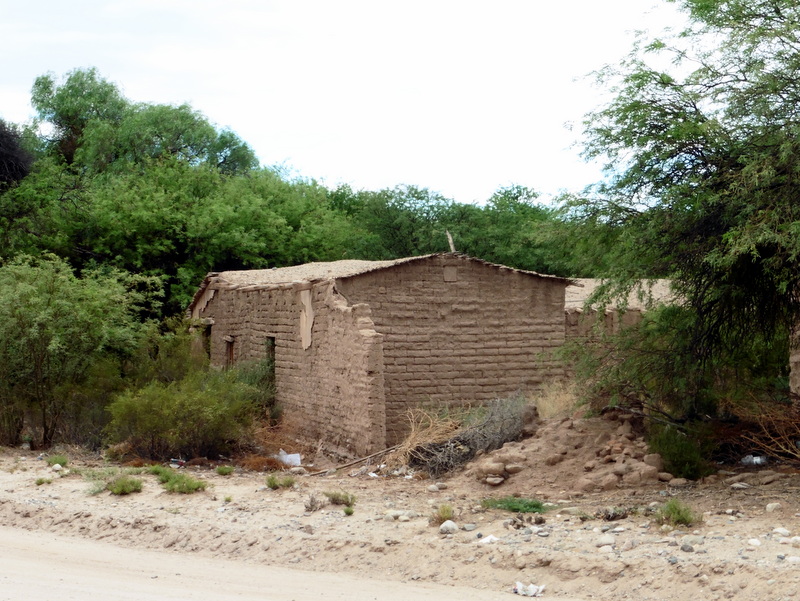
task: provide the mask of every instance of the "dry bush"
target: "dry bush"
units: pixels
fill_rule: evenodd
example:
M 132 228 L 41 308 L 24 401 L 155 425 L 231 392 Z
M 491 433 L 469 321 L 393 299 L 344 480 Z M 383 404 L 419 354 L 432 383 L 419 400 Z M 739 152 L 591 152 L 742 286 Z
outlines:
M 538 412 L 540 418 L 545 419 L 566 417 L 572 414 L 578 405 L 579 399 L 576 390 L 576 384 L 572 381 L 557 381 L 543 387 L 543 389 L 528 396 L 528 400 L 536 405 Z
M 386 457 L 386 465 L 392 468 L 409 465 L 416 448 L 446 441 L 461 427 L 461 422 L 449 416 L 441 416 L 422 408 L 413 408 L 408 410 L 406 416 L 409 423 L 409 431 L 403 442 L 399 444 L 395 450 Z
M 250 454 L 238 458 L 235 463 L 239 466 L 246 470 L 253 471 L 273 471 L 285 469 L 286 465 L 275 457 L 256 454 Z
M 755 429 L 743 431 L 740 436 L 749 442 L 756 448 L 767 455 L 775 457 L 788 457 L 800 460 L 800 449 L 797 444 L 800 439 L 800 407 L 797 403 L 791 404 L 775 402 L 754 401 L 746 405 L 741 405 L 731 408 L 736 416 L 740 419 L 755 425 Z
M 435 478 L 452 471 L 470 461 L 480 451 L 487 452 L 501 447 L 507 442 L 519 439 L 522 434 L 524 425 L 523 415 L 528 404 L 524 398 L 496 399 L 485 408 L 485 416 L 479 423 L 457 430 L 457 424 L 446 422 L 434 429 L 435 419 L 430 427 L 411 434 L 402 445 L 409 466 L 422 468 Z M 436 433 L 442 437 L 447 436 L 446 427 L 451 428 L 449 437 L 437 440 L 432 434 Z
M 318 450 L 317 443 L 307 442 L 317 439 L 304 432 L 304 427 L 298 420 L 294 420 L 285 415 L 279 424 L 273 425 L 263 421 L 255 427 L 253 433 L 253 443 L 260 453 L 271 455 L 277 454 L 282 448 L 288 453 L 299 453 L 305 457 L 313 457 Z

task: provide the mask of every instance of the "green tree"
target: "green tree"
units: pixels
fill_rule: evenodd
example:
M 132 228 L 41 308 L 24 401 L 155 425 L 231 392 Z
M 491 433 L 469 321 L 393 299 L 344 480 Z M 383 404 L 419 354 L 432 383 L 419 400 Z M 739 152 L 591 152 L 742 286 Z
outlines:
M 33 156 L 25 149 L 18 130 L 0 119 L 0 191 L 16 184 L 22 180 L 30 171 L 33 160 Z
M 153 283 L 108 270 L 89 272 L 79 279 L 64 261 L 51 254 L 38 258 L 20 257 L 0 268 L 0 421 L 4 443 L 16 444 L 25 425 L 41 433 L 41 445 L 50 446 L 59 429 L 69 417 L 74 401 L 72 393 L 100 358 L 111 355 L 123 356 L 134 349 L 142 329 L 138 312 L 154 291 Z
M 767 340 L 795 327 L 800 311 L 800 216 L 797 199 L 800 194 L 800 76 L 800 6 L 792 0 L 679 0 L 691 21 L 689 28 L 668 43 L 659 39 L 637 47 L 620 69 L 603 74 L 616 94 L 606 107 L 588 116 L 586 156 L 606 158 L 608 179 L 596 188 L 596 197 L 585 201 L 579 209 L 587 219 L 615 225 L 621 233 L 617 238 L 614 277 L 627 286 L 643 277 L 673 277 L 678 294 L 693 315 L 689 351 L 698 366 L 751 340 L 754 331 Z
M 96 69 L 75 69 L 68 73 L 60 85 L 56 81 L 55 75 L 51 73 L 37 77 L 32 88 L 32 105 L 37 112 L 39 119 L 53 126 L 53 136 L 50 148 L 68 164 L 72 163 L 81 144 L 84 132 L 91 121 L 99 121 L 109 123 L 118 123 L 129 108 L 129 104 L 119 91 L 115 84 L 101 78 Z

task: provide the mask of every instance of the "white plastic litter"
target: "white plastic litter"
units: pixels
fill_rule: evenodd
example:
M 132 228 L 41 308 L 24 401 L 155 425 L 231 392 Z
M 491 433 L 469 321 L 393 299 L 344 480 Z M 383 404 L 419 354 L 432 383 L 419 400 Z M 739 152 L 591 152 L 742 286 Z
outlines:
M 301 465 L 301 455 L 298 453 L 288 454 L 281 448 L 276 458 L 287 466 L 296 467 Z
M 514 593 L 519 595 L 531 597 L 541 597 L 546 585 L 538 586 L 534 584 L 525 585 L 517 581 L 513 589 Z
M 490 535 L 484 537 L 478 540 L 478 544 L 490 544 L 495 542 L 499 540 L 496 536 L 490 534 Z

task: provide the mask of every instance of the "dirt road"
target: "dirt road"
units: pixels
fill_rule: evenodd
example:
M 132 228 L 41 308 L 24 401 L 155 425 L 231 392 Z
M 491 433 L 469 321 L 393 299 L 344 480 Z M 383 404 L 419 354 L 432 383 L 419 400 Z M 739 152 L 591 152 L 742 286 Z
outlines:
M 101 542 L 0 527 L 0 601 L 64 601 L 100 598 L 106 601 L 183 600 L 246 601 L 307 601 L 323 599 L 327 601 L 405 601 L 409 599 L 445 601 L 496 601 L 509 599 L 509 594 L 433 584 L 387 582 L 359 578 L 349 574 L 315 573 L 292 569 L 133 548 L 124 548 Z

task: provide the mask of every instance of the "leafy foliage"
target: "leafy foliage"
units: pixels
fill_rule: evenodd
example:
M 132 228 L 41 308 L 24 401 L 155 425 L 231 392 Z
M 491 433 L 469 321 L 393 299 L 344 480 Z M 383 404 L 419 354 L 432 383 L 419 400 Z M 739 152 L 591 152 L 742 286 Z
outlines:
M 30 172 L 33 160 L 33 156 L 24 148 L 19 134 L 15 129 L 0 119 L 0 191 L 20 182 Z
M 9 444 L 16 444 L 26 423 L 41 433 L 41 444 L 48 447 L 59 428 L 69 421 L 73 412 L 78 412 L 82 397 L 75 392 L 85 381 L 95 361 L 104 356 L 124 356 L 133 350 L 142 332 L 142 325 L 138 320 L 138 310 L 147 297 L 133 289 L 137 283 L 150 284 L 111 270 L 94 270 L 78 278 L 64 261 L 50 254 L 36 259 L 22 256 L 0 268 L 0 418 L 2 439 Z
M 748 343 L 755 330 L 767 340 L 795 326 L 800 309 L 800 241 L 795 200 L 800 189 L 797 136 L 800 127 L 796 100 L 800 94 L 800 27 L 800 7 L 790 0 L 682 0 L 692 19 L 692 26 L 677 39 L 638 46 L 620 70 L 603 73 L 605 81 L 615 83 L 616 97 L 603 109 L 587 117 L 587 156 L 607 158 L 609 181 L 598 187 L 599 197 L 585 200 L 582 209 L 586 218 L 620 225 L 626 234 L 619 238 L 616 278 L 625 282 L 645 276 L 671 276 L 685 305 L 696 317 L 689 333 L 689 353 L 701 365 L 715 355 Z M 670 58 L 672 68 L 662 67 Z
M 107 428 L 107 439 L 110 444 L 126 442 L 140 456 L 161 459 L 180 456 L 195 457 L 201 456 L 214 457 L 245 441 L 254 416 L 253 398 L 259 393 L 253 388 L 238 381 L 235 372 L 199 371 L 188 375 L 181 380 L 168 383 L 154 381 L 140 389 L 127 391 L 117 397 L 107 408 L 112 418 Z
M 709 451 L 707 447 L 712 439 L 710 432 L 706 431 L 698 424 L 694 424 L 679 429 L 673 426 L 652 426 L 648 438 L 648 444 L 651 451 L 660 454 L 664 462 L 665 470 L 677 477 L 695 480 L 711 474 L 714 470 L 708 461 Z

